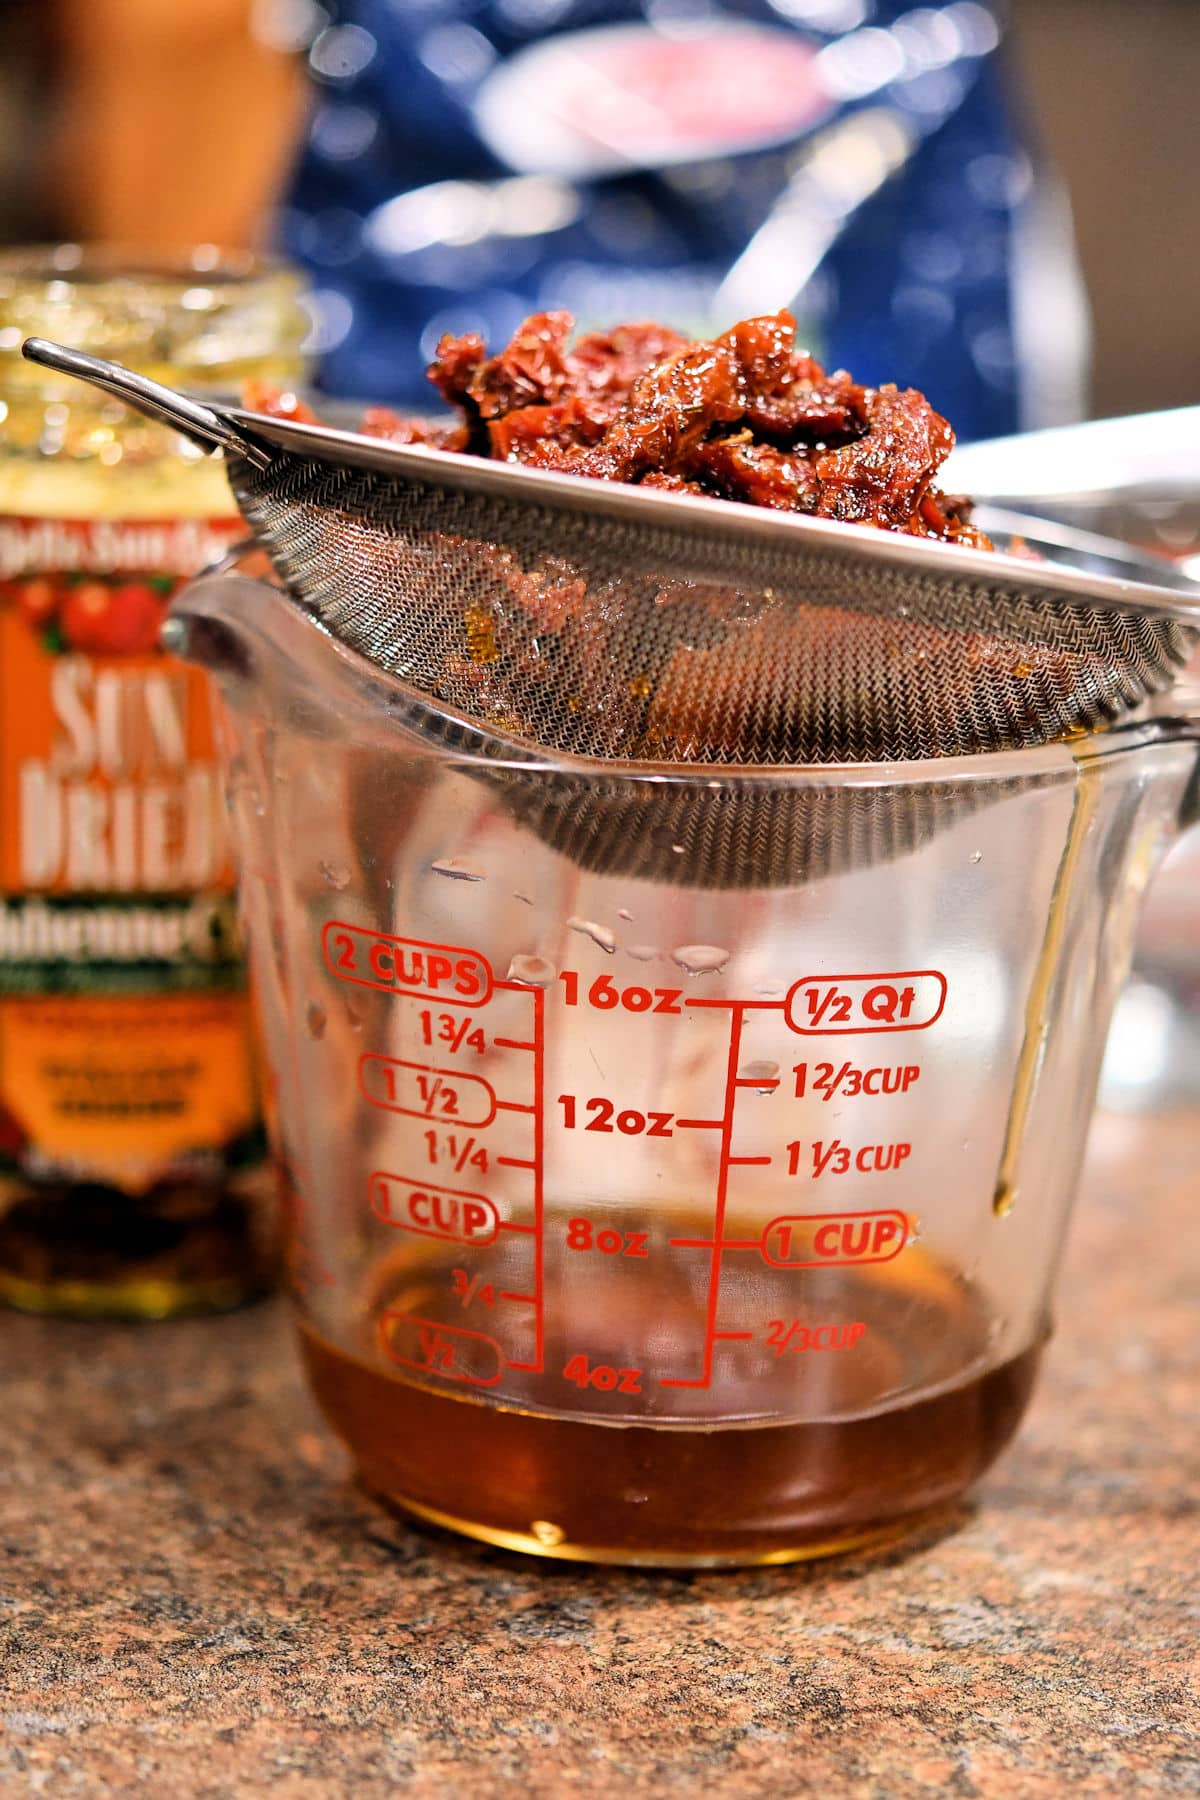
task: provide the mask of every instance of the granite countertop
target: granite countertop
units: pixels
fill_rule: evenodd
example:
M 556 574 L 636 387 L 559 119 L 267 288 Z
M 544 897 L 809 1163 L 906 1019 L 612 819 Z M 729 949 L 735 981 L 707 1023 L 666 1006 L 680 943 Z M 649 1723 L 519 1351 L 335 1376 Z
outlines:
M 1198 1118 L 1100 1116 L 1059 1301 L 1060 1324 L 1028 1422 L 969 1510 L 898 1549 L 820 1564 L 732 1574 L 650 1574 L 534 1562 L 407 1526 L 360 1495 L 301 1389 L 284 1309 L 276 1302 L 230 1318 L 136 1328 L 0 1318 L 6 1401 L 0 1532 L 4 1561 L 0 1786 L 19 1795 L 383 1800 L 383 1796 L 718 1794 L 722 1796 L 1122 1796 L 1200 1793 L 1194 1348 Z

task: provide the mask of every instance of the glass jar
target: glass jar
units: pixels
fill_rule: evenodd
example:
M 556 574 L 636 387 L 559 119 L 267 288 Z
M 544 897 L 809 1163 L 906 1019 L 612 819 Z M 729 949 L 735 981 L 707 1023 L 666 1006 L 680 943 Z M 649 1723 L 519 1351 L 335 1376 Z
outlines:
M 152 1316 L 233 1306 L 269 1285 L 273 1267 L 269 1199 L 242 963 L 235 942 L 232 881 L 205 677 L 162 651 L 157 634 L 171 591 L 244 533 L 219 460 L 107 398 L 22 360 L 21 340 L 35 334 L 120 361 L 188 390 L 234 397 L 249 378 L 291 385 L 303 374 L 302 344 L 309 327 L 298 277 L 287 268 L 205 249 L 158 267 L 67 246 L 0 255 L 0 1220 L 0 1300 L 36 1311 Z

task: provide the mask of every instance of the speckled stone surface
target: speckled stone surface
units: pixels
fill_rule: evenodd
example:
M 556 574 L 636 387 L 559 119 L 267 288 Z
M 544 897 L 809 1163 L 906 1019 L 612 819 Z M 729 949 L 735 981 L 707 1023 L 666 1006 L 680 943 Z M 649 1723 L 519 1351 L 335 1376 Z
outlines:
M 129 1329 L 0 1319 L 5 1389 L 0 1545 L 3 1554 L 0 1788 L 20 1795 L 383 1800 L 384 1796 L 620 1795 L 821 1796 L 1116 1796 L 1200 1793 L 1196 1308 L 1200 1120 L 1142 1118 L 1100 1117 L 1059 1302 L 1060 1327 L 1020 1438 L 958 1518 L 897 1550 L 823 1564 L 735 1574 L 655 1575 L 533 1562 L 406 1526 L 358 1494 L 301 1389 L 283 1308 L 269 1305 L 231 1319 Z

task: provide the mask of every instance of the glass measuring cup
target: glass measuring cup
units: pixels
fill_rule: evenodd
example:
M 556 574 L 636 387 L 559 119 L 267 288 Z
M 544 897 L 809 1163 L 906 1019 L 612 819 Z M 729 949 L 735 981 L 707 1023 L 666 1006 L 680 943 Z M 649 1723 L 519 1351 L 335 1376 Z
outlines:
M 332 640 L 277 589 L 230 571 L 200 579 L 176 605 L 178 647 L 216 673 L 244 921 L 271 1079 L 270 1115 L 288 1192 L 290 1258 L 305 1359 L 317 1397 L 371 1487 L 423 1517 L 498 1544 L 561 1557 L 688 1566 L 790 1560 L 886 1538 L 965 1489 L 1012 1435 L 1034 1380 L 1112 1002 L 1124 972 L 1140 893 L 1195 794 L 1197 718 L 1178 706 L 1072 745 L 936 763 L 743 771 L 541 760 L 478 738 Z

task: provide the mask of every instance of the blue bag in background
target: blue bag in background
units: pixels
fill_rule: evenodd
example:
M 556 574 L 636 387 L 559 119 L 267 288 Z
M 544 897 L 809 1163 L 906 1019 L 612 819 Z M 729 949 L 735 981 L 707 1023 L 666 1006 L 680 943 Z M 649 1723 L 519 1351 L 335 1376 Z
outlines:
M 1087 330 L 1065 206 L 1014 130 L 999 18 L 977 0 L 914 8 L 879 0 L 571 0 L 326 0 L 308 58 L 317 93 L 302 154 L 278 226 L 285 251 L 309 270 L 316 288 L 322 385 L 331 392 L 433 410 L 422 371 L 442 333 L 479 330 L 498 348 L 528 311 L 566 306 L 584 329 L 647 317 L 704 336 L 747 314 L 791 305 L 814 355 L 867 381 L 919 386 L 967 439 L 1072 419 L 1080 413 Z

